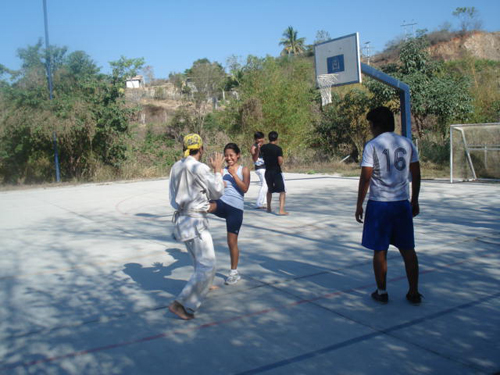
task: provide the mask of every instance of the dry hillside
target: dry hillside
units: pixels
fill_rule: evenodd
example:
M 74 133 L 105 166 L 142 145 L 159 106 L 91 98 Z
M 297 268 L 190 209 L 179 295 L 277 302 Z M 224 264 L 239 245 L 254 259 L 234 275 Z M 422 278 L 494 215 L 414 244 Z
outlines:
M 464 36 L 456 34 L 456 36 L 446 41 L 439 42 L 434 44 L 429 47 L 429 51 L 432 57 L 447 61 L 463 58 L 469 56 L 481 59 L 487 59 L 496 61 L 500 61 L 500 32 L 493 32 L 491 33 L 478 31 Z M 389 50 L 373 56 L 371 59 L 372 64 L 376 66 L 381 66 L 389 63 L 393 63 L 397 62 L 399 54 L 399 48 L 393 48 Z
M 481 59 L 500 61 L 500 32 L 487 33 L 483 32 L 475 32 L 475 33 L 462 37 L 457 37 L 447 42 L 437 44 L 431 47 L 430 48 L 431 56 L 442 59 L 447 61 L 461 58 L 466 56 L 470 56 Z

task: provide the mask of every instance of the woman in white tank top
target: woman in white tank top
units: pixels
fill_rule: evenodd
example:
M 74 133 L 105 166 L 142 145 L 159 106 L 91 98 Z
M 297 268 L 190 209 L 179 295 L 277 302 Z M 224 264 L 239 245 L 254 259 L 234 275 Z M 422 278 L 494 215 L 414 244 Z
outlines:
M 209 212 L 226 219 L 227 235 L 227 240 L 230 254 L 231 264 L 231 269 L 225 283 L 230 285 L 238 282 L 241 277 L 237 269 L 239 259 L 238 236 L 243 219 L 244 201 L 244 194 L 248 191 L 250 183 L 250 172 L 248 168 L 239 165 L 240 156 L 240 149 L 235 143 L 228 143 L 224 149 L 224 155 L 227 166 L 224 169 L 223 178 L 225 185 L 224 195 L 218 200 L 211 203 Z

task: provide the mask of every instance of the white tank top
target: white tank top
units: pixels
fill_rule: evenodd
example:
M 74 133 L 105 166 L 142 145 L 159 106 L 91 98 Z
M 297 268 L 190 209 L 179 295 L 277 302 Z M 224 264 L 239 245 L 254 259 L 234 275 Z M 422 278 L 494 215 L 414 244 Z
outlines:
M 225 203 L 240 210 L 244 210 L 244 194 L 237 185 L 234 178 L 231 175 L 226 168 L 224 168 L 223 179 L 226 183 L 227 186 L 225 187 L 223 196 L 220 199 Z M 237 171 L 237 176 L 243 181 L 243 175 L 242 173 L 243 167 L 240 165 Z

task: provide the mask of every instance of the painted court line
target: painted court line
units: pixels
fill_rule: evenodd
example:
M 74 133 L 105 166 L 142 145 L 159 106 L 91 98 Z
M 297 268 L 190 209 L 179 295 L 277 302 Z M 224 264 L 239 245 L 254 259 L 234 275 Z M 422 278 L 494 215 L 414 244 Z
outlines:
M 69 328 L 76 328 L 85 325 L 95 323 L 102 323 L 148 312 L 166 309 L 169 305 L 164 305 L 146 309 L 132 313 L 124 313 L 82 321 L 71 324 L 42 328 L 38 330 L 10 336 L 5 339 L 14 339 L 43 333 L 46 334 L 60 329 Z M 342 268 L 337 268 L 306 275 L 299 276 L 288 279 L 285 282 L 290 282 L 330 273 L 364 266 L 372 263 L 372 259 L 366 261 L 358 262 Z M 439 266 L 426 270 L 422 270 L 418 273 L 421 275 L 433 272 L 443 268 L 452 267 L 456 265 L 462 264 L 467 261 L 465 260 L 441 266 Z M 283 281 L 278 281 L 270 283 L 263 283 L 256 279 L 255 281 L 262 284 L 255 287 L 246 289 L 247 290 L 268 286 L 276 288 L 282 291 L 279 286 L 284 283 Z M 372 282 L 371 284 L 347 290 L 332 293 L 331 296 L 337 295 L 338 292 L 343 293 L 366 289 L 366 288 L 376 286 Z M 306 302 L 314 302 L 318 300 L 330 297 L 330 293 L 322 296 L 316 297 L 316 299 L 304 300 Z M 391 281 L 397 281 L 404 280 L 407 276 L 401 276 L 390 280 Z M 388 256 L 388 260 L 401 257 L 396 254 L 392 256 Z M 492 255 L 488 254 L 483 256 L 484 258 Z M 148 257 L 154 255 L 154 254 L 143 256 Z M 253 279 L 251 277 L 247 277 L 249 279 Z
M 103 346 L 70 353 L 58 356 L 43 358 L 26 362 L 16 363 L 0 367 L 0 371 L 11 370 L 20 367 L 28 367 L 38 364 L 47 363 L 113 349 L 164 338 L 174 335 L 205 329 L 206 328 L 219 326 L 251 317 L 258 316 L 288 308 L 308 303 L 312 303 L 322 299 L 328 299 L 343 294 L 374 287 L 375 283 L 371 283 L 365 285 L 329 293 L 308 299 L 304 299 L 275 307 L 233 317 L 219 321 L 215 321 L 196 326 L 145 337 L 134 340 L 125 341 Z M 500 292 L 496 294 L 486 297 L 449 309 L 406 323 L 392 327 L 382 331 L 371 334 L 348 340 L 346 346 L 368 339 L 377 335 L 386 334 L 390 332 L 450 313 L 456 310 L 465 308 L 499 296 Z M 438 267 L 420 273 L 425 274 L 435 272 L 439 270 L 466 262 L 466 260 Z M 340 344 L 336 344 L 320 350 L 321 354 L 323 350 L 331 351 L 337 349 Z M 390 282 L 405 280 L 407 276 L 402 276 L 387 280 Z M 289 364 L 281 361 L 279 366 Z M 296 357 L 301 358 L 310 354 L 306 354 Z M 267 371 L 267 369 L 258 371 L 260 372 Z M 318 355 L 313 353 L 313 356 Z M 302 360 L 308 358 L 304 357 Z
M 250 370 L 238 373 L 235 375 L 249 375 L 258 374 L 288 365 L 323 355 L 345 347 L 371 339 L 375 337 L 389 334 L 393 332 L 432 320 L 460 310 L 468 308 L 488 301 L 495 298 L 500 297 L 500 292 L 486 297 L 447 309 L 404 323 L 382 330 L 363 335 L 329 346 L 280 361 Z M 484 369 L 475 366 L 469 363 L 465 363 L 456 359 L 448 358 L 473 369 L 484 371 Z

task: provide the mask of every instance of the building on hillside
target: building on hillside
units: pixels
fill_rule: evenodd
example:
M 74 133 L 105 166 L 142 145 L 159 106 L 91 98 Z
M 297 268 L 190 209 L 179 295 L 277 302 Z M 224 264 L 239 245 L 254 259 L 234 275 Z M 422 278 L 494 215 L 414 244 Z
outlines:
M 126 88 L 133 88 L 131 89 L 140 88 L 144 88 L 145 84 L 144 82 L 144 78 L 142 75 L 138 75 L 127 80 L 126 83 Z

